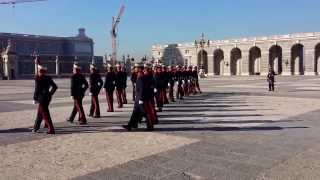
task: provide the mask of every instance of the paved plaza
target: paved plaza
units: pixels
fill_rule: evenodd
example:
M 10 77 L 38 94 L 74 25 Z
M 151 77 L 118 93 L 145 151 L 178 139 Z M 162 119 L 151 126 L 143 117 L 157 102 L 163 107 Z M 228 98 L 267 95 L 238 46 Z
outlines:
M 303 76 L 289 77 L 277 77 L 275 93 L 267 91 L 266 77 L 216 77 L 200 81 L 204 94 L 188 97 L 183 100 L 167 105 L 159 115 L 160 124 L 156 126 L 154 132 L 145 132 L 143 127 L 135 132 L 127 132 L 120 126 L 127 123 L 133 106 L 131 102 L 122 109 L 115 109 L 115 113 L 106 113 L 106 96 L 101 93 L 100 100 L 102 115 L 102 119 L 94 119 L 88 118 L 88 126 L 70 125 L 65 121 L 71 111 L 72 101 L 69 96 L 69 79 L 56 79 L 59 88 L 50 107 L 57 134 L 53 136 L 44 133 L 36 134 L 31 133 L 31 129 L 36 112 L 36 107 L 32 102 L 34 84 L 33 80 L 0 81 L 0 179 L 55 180 L 71 179 L 76 180 L 95 180 L 102 179 L 119 180 L 157 180 L 200 180 L 204 179 L 213 180 L 246 180 L 255 179 L 260 180 L 313 179 L 318 180 L 320 175 L 320 78 Z M 90 99 L 88 95 L 84 101 L 86 113 L 88 111 Z M 131 99 L 131 91 L 129 86 L 128 99 Z

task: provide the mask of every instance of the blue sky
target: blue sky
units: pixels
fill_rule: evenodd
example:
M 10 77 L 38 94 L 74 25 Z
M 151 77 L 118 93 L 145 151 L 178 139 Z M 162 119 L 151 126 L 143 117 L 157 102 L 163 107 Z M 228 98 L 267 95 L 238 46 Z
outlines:
M 192 42 L 200 37 L 201 32 L 205 33 L 206 37 L 212 39 L 220 39 L 253 36 L 260 36 L 276 34 L 284 34 L 296 32 L 305 32 L 320 31 L 320 12 L 318 9 L 320 6 L 320 0 L 203 0 L 199 1 L 191 0 L 49 0 L 45 2 L 19 4 L 14 9 L 10 6 L 0 5 L 0 11 L 1 23 L 0 32 L 7 32 L 63 36 L 71 36 L 77 34 L 77 30 L 80 26 L 86 28 L 88 35 L 94 39 L 95 43 L 95 53 L 102 56 L 106 52 L 111 53 L 111 44 L 109 31 L 111 24 L 111 18 L 117 14 L 122 3 L 127 7 L 119 27 L 119 40 L 120 54 L 127 53 L 140 57 L 146 54 L 150 54 L 151 45 L 160 43 L 162 44 L 178 42 Z

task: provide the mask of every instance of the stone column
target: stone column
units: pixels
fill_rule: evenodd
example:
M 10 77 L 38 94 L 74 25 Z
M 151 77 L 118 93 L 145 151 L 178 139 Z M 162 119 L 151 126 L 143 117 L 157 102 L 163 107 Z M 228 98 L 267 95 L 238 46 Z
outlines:
M 214 74 L 213 69 L 214 67 L 213 56 L 214 55 L 210 54 L 208 56 L 208 74 L 209 76 L 213 76 Z
M 7 54 L 5 55 L 4 56 L 4 76 L 7 77 L 8 80 L 11 80 L 15 78 L 18 78 L 19 73 L 18 72 L 18 67 L 17 56 L 13 54 Z M 14 72 L 14 74 L 13 75 L 12 73 L 12 69 Z M 14 78 L 13 76 L 14 75 Z
M 262 76 L 266 76 L 268 74 L 269 68 L 269 51 L 263 51 L 261 52 L 260 65 L 260 75 Z
M 241 65 L 241 75 L 244 76 L 249 76 L 249 51 L 243 51 L 242 54 L 242 58 L 240 59 Z
M 56 56 L 56 61 L 55 59 L 56 63 L 56 76 L 59 76 L 60 74 L 60 61 L 58 56 Z
M 282 75 L 285 76 L 290 76 L 292 75 L 291 68 L 291 49 L 289 48 L 283 48 L 282 55 Z
M 3 60 L 4 64 L 3 62 L 3 69 L 4 77 L 8 79 L 6 80 L 10 80 L 11 79 L 10 72 L 11 67 L 10 66 L 9 59 L 8 55 L 4 55 Z
M 305 67 L 304 71 L 305 75 L 316 75 L 315 68 L 315 49 L 313 48 L 306 48 L 304 52 L 305 52 L 304 59 L 304 67 Z
M 231 60 L 230 51 L 225 51 L 228 52 L 224 54 L 224 66 L 223 75 L 226 76 L 231 76 L 231 68 L 230 70 Z
M 13 55 L 12 60 L 12 61 L 14 64 L 13 68 L 14 66 L 15 78 L 18 79 L 19 77 L 19 73 L 20 75 L 19 70 L 18 56 L 17 55 Z

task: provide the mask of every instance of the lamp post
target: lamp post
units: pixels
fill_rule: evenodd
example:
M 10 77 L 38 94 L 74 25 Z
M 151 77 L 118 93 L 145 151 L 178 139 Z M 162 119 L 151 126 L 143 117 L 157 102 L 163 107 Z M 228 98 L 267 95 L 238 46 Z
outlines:
M 287 58 L 285 61 L 286 69 L 289 64 L 289 62 Z
M 203 58 L 204 52 L 204 47 L 206 43 L 204 36 L 204 33 L 202 33 L 199 41 L 198 43 L 196 39 L 195 44 L 197 50 L 199 46 L 201 50 L 200 51 L 200 56 L 199 71 L 201 68 L 203 72 L 204 68 L 204 58 L 203 60 L 204 56 Z M 198 59 L 198 54 L 197 57 Z M 208 44 L 209 46 L 209 43 Z

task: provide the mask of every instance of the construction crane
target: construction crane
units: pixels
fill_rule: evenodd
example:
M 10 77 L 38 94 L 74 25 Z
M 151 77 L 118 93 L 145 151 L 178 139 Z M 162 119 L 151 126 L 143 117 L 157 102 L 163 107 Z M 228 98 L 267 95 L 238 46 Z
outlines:
M 114 66 L 116 64 L 117 60 L 117 44 L 118 26 L 120 22 L 121 17 L 123 14 L 125 10 L 125 6 L 123 5 L 122 5 L 119 12 L 117 17 L 115 18 L 114 16 L 112 19 L 112 27 L 111 31 L 112 47 L 112 57 L 111 62 Z
M 12 5 L 13 7 L 14 8 L 16 4 L 25 3 L 34 2 L 43 1 L 47 1 L 45 0 L 0 0 L 0 5 Z

